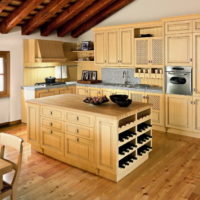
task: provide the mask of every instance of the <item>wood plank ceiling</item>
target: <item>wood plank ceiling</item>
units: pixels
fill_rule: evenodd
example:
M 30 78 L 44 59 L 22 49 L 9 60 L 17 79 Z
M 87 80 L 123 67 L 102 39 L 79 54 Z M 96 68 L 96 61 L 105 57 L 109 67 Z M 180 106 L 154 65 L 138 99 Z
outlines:
M 21 26 L 22 34 L 24 35 L 28 35 L 32 33 L 38 29 L 40 29 L 42 36 L 46 36 L 50 35 L 53 31 L 57 31 L 58 37 L 63 37 L 70 33 L 71 33 L 72 37 L 78 37 L 85 32 L 104 20 L 108 17 L 116 12 L 135 0 L 0 0 L 0 33 L 7 33 L 12 30 L 16 26 Z

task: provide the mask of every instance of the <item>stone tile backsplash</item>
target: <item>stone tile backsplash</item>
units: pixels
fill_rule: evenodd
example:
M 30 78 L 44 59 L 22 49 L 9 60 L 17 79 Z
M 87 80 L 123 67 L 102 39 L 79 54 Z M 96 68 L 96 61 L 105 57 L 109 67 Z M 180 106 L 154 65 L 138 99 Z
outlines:
M 103 83 L 111 83 L 124 84 L 126 80 L 128 84 L 136 84 L 140 83 L 140 79 L 134 77 L 134 69 L 124 68 L 102 68 L 102 79 Z M 125 75 L 123 79 L 123 74 L 125 74 L 126 72 L 126 77 Z

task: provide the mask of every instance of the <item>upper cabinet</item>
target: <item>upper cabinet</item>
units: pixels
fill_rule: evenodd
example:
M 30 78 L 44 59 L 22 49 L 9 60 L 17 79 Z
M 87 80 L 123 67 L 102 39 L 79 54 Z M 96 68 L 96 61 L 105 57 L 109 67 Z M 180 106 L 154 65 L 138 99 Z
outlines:
M 193 24 L 192 20 L 182 20 L 184 21 L 180 20 L 182 21 L 173 21 L 165 23 L 165 34 L 174 34 L 187 33 L 191 33 L 192 31 Z
M 165 51 L 166 61 L 166 65 L 172 65 L 188 66 L 192 66 L 192 34 L 190 33 L 186 33 L 188 34 L 182 34 L 166 35 L 165 40 Z
M 138 67 L 153 67 L 151 66 L 158 67 L 162 67 L 164 64 L 164 45 L 163 38 L 161 37 L 152 37 L 150 38 L 136 38 L 135 41 L 135 66 Z
M 111 29 L 98 31 L 95 31 L 95 64 L 99 65 L 110 66 L 133 66 L 133 29 L 131 28 L 119 28 L 115 29 Z
M 195 33 L 193 36 L 193 55 L 194 59 L 193 68 L 193 80 L 194 94 L 196 95 L 200 95 L 200 77 L 199 79 L 200 75 L 200 33 Z
M 24 65 L 27 67 L 31 67 L 38 66 L 36 67 L 45 66 L 54 66 L 66 63 L 66 62 L 68 59 L 66 55 L 65 56 L 65 51 L 64 49 L 66 45 L 63 44 L 65 44 L 64 42 L 47 40 L 29 39 L 28 40 L 24 40 Z M 72 45 L 70 42 L 67 46 Z

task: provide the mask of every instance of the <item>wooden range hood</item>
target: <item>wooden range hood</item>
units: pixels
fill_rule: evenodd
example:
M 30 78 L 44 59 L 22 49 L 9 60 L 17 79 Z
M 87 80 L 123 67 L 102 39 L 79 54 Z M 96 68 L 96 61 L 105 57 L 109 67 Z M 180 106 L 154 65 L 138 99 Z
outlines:
M 64 42 L 58 41 L 47 40 L 33 39 L 27 39 L 29 40 L 24 40 L 24 62 L 25 66 L 39 67 L 48 66 L 54 66 L 62 64 L 69 64 L 69 63 L 64 51 Z

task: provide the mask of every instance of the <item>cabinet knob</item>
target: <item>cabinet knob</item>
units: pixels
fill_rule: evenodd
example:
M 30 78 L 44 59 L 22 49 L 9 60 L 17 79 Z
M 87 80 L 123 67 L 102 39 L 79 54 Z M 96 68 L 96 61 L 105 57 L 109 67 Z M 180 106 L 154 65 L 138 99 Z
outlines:
M 53 134 L 53 133 L 52 129 L 50 133 Z
M 51 121 L 50 126 L 53 126 L 53 123 Z
M 194 61 L 192 60 L 194 59 L 190 58 L 190 62 Z
M 79 117 L 77 115 L 77 121 L 79 121 Z
M 76 132 L 79 133 L 79 129 L 78 128 Z
M 52 113 L 54 112 L 50 111 L 50 115 L 54 114 Z
M 79 138 L 77 138 L 77 142 L 79 142 Z

